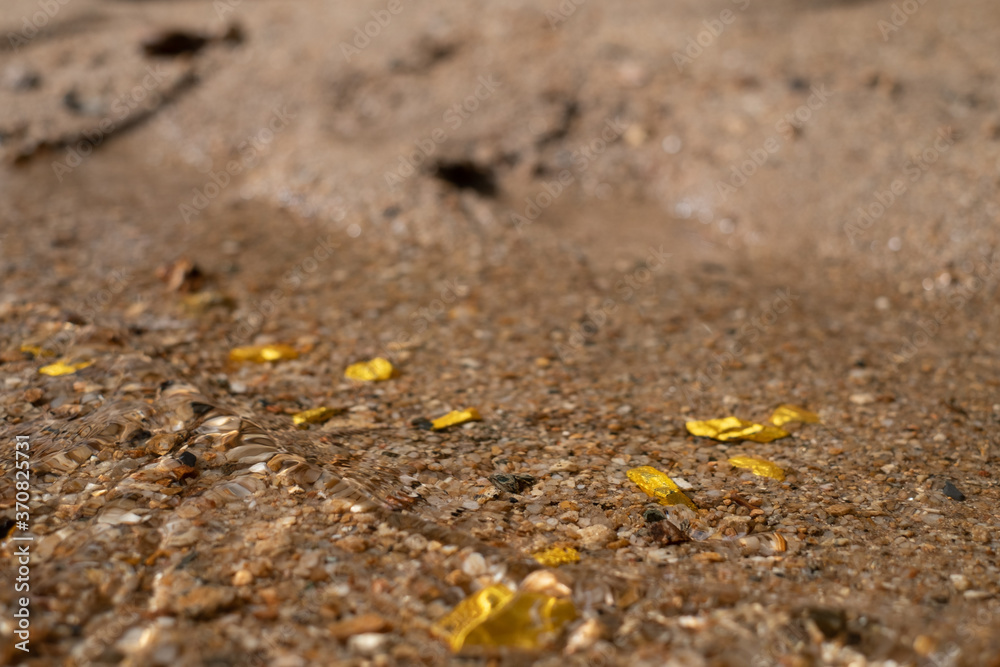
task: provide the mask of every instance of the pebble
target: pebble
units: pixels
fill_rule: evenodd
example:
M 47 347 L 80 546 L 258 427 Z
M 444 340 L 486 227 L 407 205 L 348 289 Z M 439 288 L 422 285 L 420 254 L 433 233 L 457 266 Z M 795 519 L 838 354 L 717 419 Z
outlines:
M 570 598 L 572 591 L 568 585 L 559 580 L 559 576 L 552 570 L 543 569 L 532 572 L 523 580 L 520 586 L 521 590 L 525 591 L 542 593 L 551 597 L 562 598 Z
M 826 512 L 831 516 L 838 517 L 854 513 L 855 507 L 852 505 L 844 503 L 840 503 L 831 505 L 825 508 Z
M 946 480 L 943 490 L 944 495 L 956 501 L 966 501 L 966 496 L 951 482 Z
M 566 655 L 571 655 L 579 651 L 589 649 L 598 640 L 607 633 L 607 628 L 595 618 L 591 618 L 586 620 L 571 633 L 567 641 L 566 650 Z
M 592 548 L 602 547 L 615 538 L 616 534 L 612 529 L 603 524 L 597 524 L 584 528 L 580 532 L 580 539 L 582 544 L 587 547 Z
M 162 31 L 143 40 L 142 45 L 144 51 L 147 56 L 171 57 L 186 54 L 193 54 L 199 51 L 209 40 L 206 36 L 188 31 L 175 29 Z
M 389 628 L 388 622 L 378 614 L 369 613 L 356 616 L 331 624 L 327 629 L 327 634 L 338 639 L 347 639 L 352 637 L 369 635 L 384 636 L 380 634 Z
M 477 577 L 487 572 L 487 564 L 485 558 L 479 552 L 473 552 L 464 559 L 462 566 L 462 571 L 471 577 Z
M 428 548 L 428 539 L 422 535 L 416 533 L 408 536 L 403 542 L 403 546 L 413 551 L 421 552 Z
M 923 657 L 929 657 L 934 652 L 936 645 L 933 639 L 925 635 L 919 635 L 914 639 L 913 646 L 914 651 L 919 655 Z
M 389 635 L 381 633 L 370 632 L 352 636 L 348 641 L 348 648 L 354 652 L 366 655 L 371 655 L 379 652 L 383 650 L 389 641 Z
M 253 574 L 248 569 L 240 569 L 234 574 L 232 582 L 234 586 L 245 586 L 251 584 L 255 579 Z
M 231 589 L 218 586 L 198 586 L 177 599 L 174 606 L 177 611 L 191 618 L 209 618 L 232 606 L 235 600 L 235 592 Z

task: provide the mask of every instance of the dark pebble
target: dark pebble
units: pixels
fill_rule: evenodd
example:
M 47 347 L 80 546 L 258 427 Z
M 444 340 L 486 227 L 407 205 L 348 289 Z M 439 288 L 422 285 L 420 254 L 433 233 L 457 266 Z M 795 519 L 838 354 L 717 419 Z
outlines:
M 488 477 L 489 481 L 499 490 L 514 494 L 519 494 L 529 489 L 536 483 L 536 479 L 532 476 L 527 474 L 509 473 L 498 473 Z
M 141 43 L 146 56 L 170 57 L 185 54 L 193 54 L 202 49 L 209 40 L 203 35 L 181 30 L 168 30 L 159 33 Z
M 652 507 L 644 510 L 643 517 L 646 523 L 653 523 L 663 521 L 666 519 L 666 514 L 659 508 Z
M 689 536 L 677 526 L 668 520 L 664 519 L 650 524 L 648 530 L 650 537 L 656 542 L 664 546 L 686 542 L 690 541 Z
M 411 426 L 423 430 L 433 430 L 433 424 L 430 419 L 422 418 L 417 418 L 411 421 Z
M 185 451 L 178 456 L 177 459 L 180 463 L 186 466 L 194 467 L 197 462 L 197 458 L 194 454 L 189 451 Z
M 948 497 L 958 501 L 965 501 L 966 497 L 952 482 L 946 481 L 942 492 Z
M 833 639 L 840 635 L 846 630 L 847 622 L 845 613 L 841 610 L 822 608 L 809 608 L 806 612 L 807 618 L 813 622 L 827 640 Z

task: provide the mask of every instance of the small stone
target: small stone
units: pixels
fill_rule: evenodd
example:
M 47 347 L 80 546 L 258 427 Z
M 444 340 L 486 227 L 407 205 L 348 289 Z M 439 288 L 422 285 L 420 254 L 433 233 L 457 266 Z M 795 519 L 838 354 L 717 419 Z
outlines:
M 477 577 L 487 572 L 487 566 L 485 558 L 480 554 L 475 552 L 468 555 L 463 562 L 462 567 L 462 571 L 471 577 Z
M 389 628 L 389 623 L 382 617 L 373 613 L 368 613 L 352 617 L 332 624 L 328 627 L 327 634 L 337 639 L 344 640 L 357 635 L 371 634 L 383 632 Z
M 24 392 L 22 399 L 26 402 L 36 406 L 44 402 L 44 392 L 38 388 L 33 388 Z
M 713 551 L 708 551 L 696 554 L 692 556 L 692 560 L 699 563 L 710 563 L 721 562 L 725 560 L 721 554 Z
M 933 639 L 924 635 L 919 635 L 914 639 L 913 648 L 916 653 L 922 657 L 928 657 L 936 650 L 936 645 Z
M 379 652 L 383 650 L 388 642 L 389 638 L 388 634 L 374 633 L 365 633 L 353 636 L 348 641 L 348 645 L 349 649 L 357 653 L 367 655 L 371 655 Z
M 944 495 L 956 501 L 966 501 L 966 496 L 951 482 L 946 480 L 943 490 Z
M 849 397 L 850 402 L 859 405 L 864 405 L 873 403 L 876 399 L 874 395 L 870 393 L 857 393 L 859 394 L 854 394 Z
M 424 536 L 417 533 L 414 533 L 407 537 L 403 542 L 403 546 L 404 546 L 412 551 L 421 552 L 428 548 L 428 540 Z
M 368 543 L 361 536 L 348 536 L 334 543 L 334 545 L 346 551 L 353 553 L 361 553 L 368 549 Z
M 147 441 L 146 446 L 147 451 L 153 454 L 163 455 L 168 453 L 171 449 L 179 443 L 182 439 L 179 434 L 170 433 L 168 434 L 158 434 L 153 436 Z
M 644 510 L 643 517 L 647 524 L 663 521 L 666 519 L 666 514 L 659 507 L 649 507 Z
M 955 590 L 959 592 L 965 592 L 971 588 L 971 581 L 963 574 L 953 574 L 949 577 Z
M 470 576 L 461 570 L 457 569 L 451 571 L 445 578 L 446 583 L 452 586 L 464 587 L 470 583 Z
M 520 494 L 530 489 L 537 481 L 532 475 L 516 473 L 497 473 L 488 477 L 488 479 L 498 490 L 514 494 Z
M 233 586 L 245 586 L 251 584 L 254 580 L 254 576 L 248 569 L 239 569 L 234 575 L 232 580 Z
M 215 586 L 199 586 L 177 599 L 174 606 L 178 611 L 191 618 L 209 618 L 232 606 L 235 600 L 235 593 L 232 589 Z
M 581 543 L 585 546 L 591 548 L 597 548 L 605 546 L 606 544 L 616 538 L 615 532 L 610 528 L 603 524 L 596 524 L 582 529 L 580 532 Z
M 520 586 L 520 590 L 540 593 L 557 598 L 568 598 L 572 596 L 572 591 L 568 585 L 559 579 L 559 575 L 552 570 L 543 569 L 534 571 L 525 577 Z
M 963 597 L 968 600 L 982 600 L 991 598 L 994 595 L 991 592 L 982 590 L 968 590 L 963 593 Z
M 207 36 L 193 32 L 177 29 L 167 29 L 154 34 L 143 40 L 142 45 L 143 50 L 147 56 L 160 57 L 173 57 L 181 55 L 193 55 L 203 48 L 210 40 Z
M 830 516 L 838 517 L 854 513 L 856 508 L 852 505 L 844 503 L 840 503 L 826 507 L 825 510 Z
M 648 530 L 650 537 L 657 543 L 664 546 L 690 541 L 689 536 L 669 520 L 665 519 L 651 524 Z
M 585 621 L 572 632 L 568 638 L 565 651 L 567 655 L 571 655 L 577 652 L 589 649 L 597 641 L 607 634 L 607 628 L 595 618 L 590 618 Z

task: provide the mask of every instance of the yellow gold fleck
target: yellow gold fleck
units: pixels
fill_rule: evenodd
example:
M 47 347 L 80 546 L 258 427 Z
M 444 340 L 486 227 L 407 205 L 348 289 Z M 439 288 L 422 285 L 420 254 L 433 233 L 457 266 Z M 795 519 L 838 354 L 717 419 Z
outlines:
M 22 344 L 19 349 L 23 353 L 27 353 L 31 354 L 35 357 L 51 357 L 56 356 L 56 352 L 36 345 Z
M 788 405 L 780 405 L 775 410 L 770 419 L 771 422 L 777 426 L 782 426 L 789 422 L 820 423 L 821 420 L 817 414 L 796 406 Z
M 756 475 L 772 478 L 781 481 L 785 479 L 785 473 L 783 469 L 773 462 L 746 456 L 738 456 L 728 459 L 729 463 L 735 467 L 749 470 Z
M 515 593 L 505 586 L 498 584 L 486 588 L 470 596 L 457 605 L 453 611 L 435 624 L 433 630 L 435 634 L 446 639 L 455 653 L 467 646 L 510 647 L 529 650 L 539 648 L 555 637 L 565 624 L 576 618 L 576 611 L 573 602 L 536 592 L 523 591 Z
M 720 441 L 747 440 L 763 443 L 789 436 L 788 432 L 774 426 L 759 424 L 731 416 L 723 418 L 701 421 L 691 421 L 686 423 L 687 431 L 693 435 L 712 438 Z
M 476 408 L 468 408 L 464 410 L 456 410 L 436 419 L 432 420 L 432 426 L 434 430 L 441 430 L 451 426 L 458 425 L 472 421 L 481 421 L 481 416 Z
M 62 359 L 52 364 L 47 365 L 39 369 L 39 373 L 51 376 L 61 376 L 73 374 L 82 369 L 92 365 L 93 361 L 85 361 L 74 363 L 69 363 L 66 359 Z
M 537 562 L 546 567 L 558 567 L 559 565 L 575 563 L 580 561 L 580 555 L 578 551 L 571 547 L 553 547 L 534 553 L 532 556 Z
M 650 466 L 642 466 L 628 470 L 627 477 L 649 496 L 654 498 L 664 505 L 674 505 L 683 504 L 693 509 L 697 509 L 693 502 L 686 496 L 669 476 Z
M 320 424 L 327 421 L 337 413 L 334 409 L 327 407 L 318 407 L 297 413 L 293 415 L 293 423 L 301 428 L 306 428 L 308 424 Z
M 263 363 L 271 361 L 297 359 L 298 353 L 292 346 L 284 344 L 269 344 L 254 346 L 238 347 L 231 350 L 229 357 L 231 361 L 245 361 L 257 363 Z
M 379 357 L 368 361 L 355 363 L 347 367 L 345 371 L 345 377 L 349 379 L 360 381 L 382 381 L 390 379 L 393 375 L 395 370 L 390 361 L 384 358 Z

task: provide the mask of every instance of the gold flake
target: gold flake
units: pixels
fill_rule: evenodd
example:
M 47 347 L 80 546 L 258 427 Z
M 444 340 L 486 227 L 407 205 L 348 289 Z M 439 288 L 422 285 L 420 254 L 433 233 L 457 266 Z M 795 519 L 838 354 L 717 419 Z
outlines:
M 347 367 L 344 374 L 346 378 L 358 381 L 382 381 L 390 379 L 396 371 L 390 361 L 380 356 L 369 361 L 355 363 Z
M 532 557 L 540 564 L 547 567 L 558 567 L 559 565 L 575 563 L 580 561 L 580 555 L 578 551 L 571 547 L 552 547 L 532 554 Z
M 782 429 L 773 426 L 760 424 L 730 416 L 724 418 L 701 421 L 690 421 L 686 423 L 687 431 L 693 435 L 712 438 L 721 441 L 746 440 L 763 443 L 789 436 L 790 434 Z
M 662 505 L 685 505 L 693 509 L 697 509 L 693 502 L 684 494 L 673 480 L 667 475 L 650 466 L 642 466 L 627 471 L 627 477 L 648 495 L 658 500 Z
M 531 650 L 545 645 L 548 639 L 555 637 L 565 624 L 576 618 L 576 609 L 570 600 L 556 598 L 542 593 L 522 591 L 515 593 L 501 583 L 484 589 L 470 596 L 457 605 L 453 611 L 434 625 L 434 633 L 447 639 L 453 651 L 457 652 L 466 646 L 509 647 Z
M 778 406 L 773 413 L 770 420 L 773 424 L 780 427 L 789 422 L 820 423 L 820 418 L 817 414 L 796 406 L 786 404 Z
M 50 376 L 59 376 L 70 375 L 93 364 L 93 361 L 84 361 L 72 363 L 65 359 L 62 359 L 54 363 L 44 366 L 39 369 L 39 373 Z
M 754 475 L 772 478 L 781 481 L 785 479 L 785 474 L 784 470 L 773 462 L 746 456 L 738 456 L 728 459 L 729 463 L 735 467 L 750 470 Z
M 432 426 L 434 430 L 441 430 L 451 426 L 458 425 L 472 421 L 481 421 L 481 416 L 476 408 L 468 408 L 464 410 L 456 410 L 436 419 L 432 420 Z
M 272 361 L 296 359 L 298 356 L 296 349 L 289 345 L 285 344 L 269 344 L 265 345 L 238 347 L 231 350 L 229 356 L 230 360 L 235 361 L 245 361 L 257 363 L 263 363 Z

